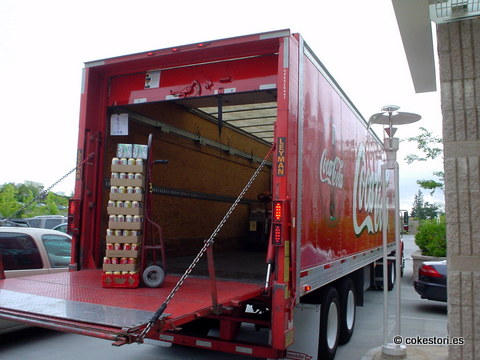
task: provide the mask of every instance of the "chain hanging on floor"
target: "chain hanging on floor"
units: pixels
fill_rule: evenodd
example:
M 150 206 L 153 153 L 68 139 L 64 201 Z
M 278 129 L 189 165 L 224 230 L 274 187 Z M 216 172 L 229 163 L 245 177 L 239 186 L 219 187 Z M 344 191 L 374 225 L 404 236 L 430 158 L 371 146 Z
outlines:
M 75 171 L 87 161 L 93 158 L 93 153 L 92 153 L 83 161 L 75 167 L 69 171 L 59 179 L 46 189 L 42 191 L 28 203 L 24 205 L 18 210 L 10 217 L 4 220 L 8 221 L 15 218 L 18 214 L 26 209 L 38 200 L 43 198 L 48 195 L 48 192 L 72 173 Z

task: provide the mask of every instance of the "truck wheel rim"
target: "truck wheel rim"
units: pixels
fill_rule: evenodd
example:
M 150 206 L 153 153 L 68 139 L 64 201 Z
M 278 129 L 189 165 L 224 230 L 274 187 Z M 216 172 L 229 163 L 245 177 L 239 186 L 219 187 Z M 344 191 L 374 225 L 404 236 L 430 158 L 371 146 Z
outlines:
M 346 314 L 346 323 L 348 330 L 352 330 L 354 321 L 355 315 L 355 302 L 354 293 L 351 289 L 348 293 L 347 299 Z
M 391 279 L 389 280 L 391 280 L 391 284 L 394 284 L 395 282 L 395 267 L 393 263 L 391 266 L 391 270 L 390 275 Z
M 338 328 L 338 312 L 337 305 L 333 302 L 332 302 L 329 307 L 328 315 L 327 328 L 327 344 L 329 348 L 329 349 L 333 349 L 335 346 L 337 340 Z

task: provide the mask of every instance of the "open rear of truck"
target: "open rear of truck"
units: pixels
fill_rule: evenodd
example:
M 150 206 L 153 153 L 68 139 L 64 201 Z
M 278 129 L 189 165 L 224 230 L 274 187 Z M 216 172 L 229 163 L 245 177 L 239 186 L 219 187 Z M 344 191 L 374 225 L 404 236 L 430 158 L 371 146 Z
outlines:
M 294 341 L 294 314 L 302 296 L 310 303 L 318 303 L 318 295 L 307 297 L 325 285 L 354 272 L 355 288 L 361 292 L 364 277 L 357 272 L 380 257 L 381 241 L 378 208 L 379 184 L 373 179 L 383 155 L 378 140 L 367 130 L 365 122 L 300 37 L 286 30 L 177 47 L 86 63 L 83 79 L 75 193 L 70 228 L 74 232 L 70 273 L 0 281 L 0 317 L 113 340 L 118 344 L 135 342 L 157 309 L 169 296 L 179 280 L 265 158 L 264 164 L 233 212 L 215 237 L 210 256 L 203 256 L 168 303 L 158 322 L 146 333 L 147 338 L 259 357 L 280 358 Z M 159 288 L 140 287 L 132 289 L 102 287 L 102 263 L 105 256 L 112 158 L 116 157 L 118 144 L 147 144 L 151 133 L 151 157 L 169 162 L 151 166 L 151 181 L 145 187 L 153 220 L 161 226 L 163 234 L 155 235 L 164 242 L 165 261 L 159 261 L 168 276 Z M 241 336 L 244 326 L 268 330 L 267 335 L 245 340 Z
M 77 181 L 75 190 L 72 261 L 70 273 L 3 282 L 0 299 L 3 317 L 61 330 L 112 339 L 119 343 L 135 341 L 134 334 L 147 323 L 183 274 L 274 144 L 275 125 L 281 117 L 286 129 L 288 89 L 287 82 L 289 31 L 278 32 L 190 45 L 87 63 L 84 71 L 79 132 Z M 183 331 L 177 342 L 257 356 L 278 357 L 287 344 L 271 345 L 268 339 L 243 347 L 231 341 L 237 334 L 241 319 L 259 327 L 270 327 L 271 289 L 265 292 L 266 262 L 271 206 L 273 157 L 271 156 L 214 240 L 215 279 L 209 276 L 206 255 L 202 258 L 166 308 L 161 323 L 146 336 L 170 341 L 181 326 Z M 153 165 L 151 183 L 145 190 L 150 193 L 153 218 L 162 228 L 166 259 L 163 265 L 168 275 L 161 287 L 153 289 L 142 286 L 136 289 L 103 288 L 101 278 L 109 216 L 106 210 L 110 192 L 111 162 L 119 144 L 146 144 L 151 133 L 154 159 L 168 160 L 168 164 Z M 113 114 L 128 114 L 128 125 L 120 131 L 111 120 Z M 219 332 L 218 340 L 213 342 L 194 340 L 216 328 Z M 250 313 L 244 311 L 249 302 Z M 282 93 L 279 108 L 278 93 Z M 159 338 L 158 330 L 165 333 Z

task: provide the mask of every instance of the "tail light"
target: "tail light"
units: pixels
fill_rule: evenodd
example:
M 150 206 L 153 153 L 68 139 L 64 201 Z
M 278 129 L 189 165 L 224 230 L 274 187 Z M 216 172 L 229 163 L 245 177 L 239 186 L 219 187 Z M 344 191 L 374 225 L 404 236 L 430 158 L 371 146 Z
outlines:
M 281 222 L 283 217 L 283 209 L 282 202 L 279 202 L 277 201 L 273 203 L 273 221 L 276 222 Z
M 273 237 L 272 241 L 273 245 L 281 245 L 282 243 L 282 225 L 280 224 L 273 224 Z
M 273 201 L 273 208 L 272 231 L 272 245 L 280 246 L 283 245 L 283 233 L 284 211 L 284 203 L 280 201 Z
M 73 235 L 78 235 L 79 225 L 80 200 L 78 199 L 71 199 L 69 200 L 68 209 L 68 221 L 67 230 L 68 234 Z
M 419 270 L 419 276 L 423 276 L 437 278 L 443 277 L 442 276 L 433 266 L 429 265 L 423 265 Z

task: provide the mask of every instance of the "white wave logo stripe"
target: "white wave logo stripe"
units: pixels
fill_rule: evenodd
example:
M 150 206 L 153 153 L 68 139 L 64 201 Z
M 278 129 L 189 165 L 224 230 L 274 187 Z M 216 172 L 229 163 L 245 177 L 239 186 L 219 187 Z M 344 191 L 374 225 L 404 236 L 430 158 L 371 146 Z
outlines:
M 353 195 L 353 223 L 355 234 L 360 235 L 365 228 L 371 234 L 379 232 L 382 228 L 382 197 L 381 174 L 377 171 L 368 169 L 367 165 L 367 161 L 364 144 L 360 144 L 356 161 L 355 168 Z M 358 216 L 364 212 L 366 215 L 359 225 Z
M 343 173 L 344 161 L 339 158 L 338 156 L 333 159 L 328 159 L 328 153 L 327 149 L 324 149 L 320 162 L 320 178 L 321 182 L 326 182 L 330 185 L 339 188 L 343 188 Z

